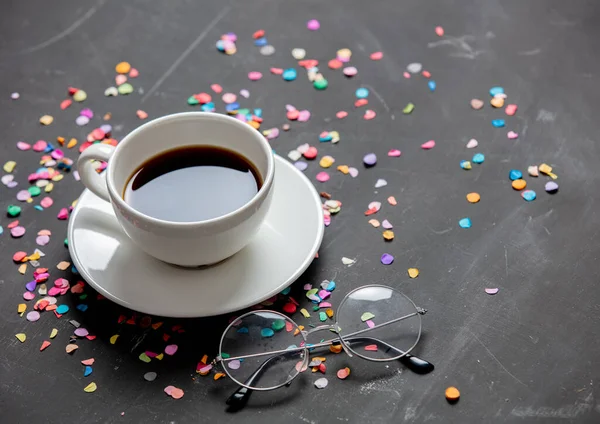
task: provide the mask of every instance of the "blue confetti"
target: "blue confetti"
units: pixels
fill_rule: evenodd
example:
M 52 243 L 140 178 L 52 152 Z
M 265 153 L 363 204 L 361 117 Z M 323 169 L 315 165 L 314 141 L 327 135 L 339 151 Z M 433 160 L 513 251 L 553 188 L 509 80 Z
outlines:
M 521 171 L 512 169 L 514 170 L 510 170 L 509 175 L 509 179 L 512 181 L 514 181 L 518 179 L 521 179 L 523 175 Z
M 291 291 L 291 287 L 288 287 L 286 288 L 282 291 L 281 292 L 282 295 L 288 295 Z
M 44 210 L 42 206 L 38 205 L 36 205 L 35 204 L 34 209 L 41 211 L 43 211 Z
M 261 37 L 261 38 L 256 39 L 254 43 L 255 45 L 260 47 L 264 46 L 268 44 L 267 40 L 265 37 Z
M 75 266 L 72 266 L 71 268 L 71 272 L 75 274 L 79 274 L 79 273 Z
M 2 226 L 0 224 L 0 235 L 3 234 L 4 230 Z
M 334 281 L 330 281 L 326 289 L 327 291 L 332 292 L 336 287 L 336 283 Z
M 69 310 L 69 306 L 64 304 L 62 304 L 58 306 L 56 310 L 57 313 L 62 314 L 67 313 Z
M 494 97 L 495 96 L 499 94 L 504 94 L 504 90 L 503 87 L 495 86 L 497 87 L 494 87 L 490 88 L 489 92 L 490 96 Z
M 84 378 L 85 377 L 89 376 L 92 372 L 93 370 L 91 366 L 85 366 L 84 374 Z
M 326 142 L 331 141 L 333 137 L 329 133 L 322 137 L 320 135 L 319 140 L 321 142 Z
M 201 110 L 207 112 L 214 112 L 215 110 L 215 106 L 213 102 L 209 102 L 201 106 Z
M 242 327 L 237 330 L 237 333 L 244 334 L 248 334 L 249 332 L 248 328 L 246 327 Z
M 459 219 L 459 223 L 460 227 L 465 228 L 470 228 L 472 224 L 470 218 L 464 218 L 460 220 Z
M 262 117 L 262 109 L 260 108 L 255 108 L 254 111 L 254 115 L 258 117 Z
M 505 126 L 505 120 L 503 119 L 495 119 L 491 121 L 493 126 L 497 128 L 501 128 Z
M 270 328 L 263 328 L 261 331 L 261 336 L 267 338 L 269 338 L 273 336 L 274 335 L 274 331 Z
M 88 305 L 84 304 L 80 304 L 76 306 L 76 310 L 77 309 L 82 312 L 84 312 L 88 309 Z
M 297 71 L 293 68 L 289 68 L 285 70 L 284 71 L 282 75 L 282 76 L 285 81 L 292 81 L 296 79 L 297 75 Z
M 355 91 L 355 93 L 356 97 L 360 99 L 367 98 L 369 94 L 369 90 L 363 87 L 359 88 Z
M 430 90 L 432 92 L 436 90 L 436 86 L 437 86 L 436 82 L 432 80 L 428 81 L 428 86 Z
M 463 159 L 460 163 L 461 168 L 466 170 L 470 170 L 471 168 L 471 166 L 470 161 L 464 160 Z
M 216 43 L 216 47 L 218 51 L 224 52 L 225 50 L 225 44 L 224 40 L 218 40 Z
M 521 195 L 525 201 L 526 200 L 528 202 L 535 200 L 537 196 L 536 195 L 535 191 L 531 190 L 526 190 L 522 192 Z
M 225 106 L 227 112 L 233 112 L 238 110 L 240 106 L 239 103 L 235 102 L 233 103 L 227 104 L 226 107 Z
M 55 147 L 50 143 L 49 142 L 44 150 L 44 153 L 50 153 L 55 150 Z
M 484 162 L 485 158 L 484 154 L 480 153 L 477 153 L 473 156 L 472 161 L 473 163 L 480 164 Z

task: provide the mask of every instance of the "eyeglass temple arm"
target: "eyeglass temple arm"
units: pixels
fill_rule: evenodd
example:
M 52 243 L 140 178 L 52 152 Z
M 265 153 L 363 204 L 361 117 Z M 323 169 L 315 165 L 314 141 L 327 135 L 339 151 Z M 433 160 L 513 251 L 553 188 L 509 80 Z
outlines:
M 226 404 L 230 407 L 230 410 L 234 412 L 242 409 L 247 403 L 253 391 L 253 390 L 243 386 L 239 386 L 237 390 L 226 400 Z M 264 372 L 274 361 L 287 354 L 297 354 L 297 351 L 287 353 L 285 352 L 274 356 L 268 357 L 245 382 L 246 385 L 250 386 L 258 381 Z
M 426 374 L 434 370 L 434 365 L 422 359 L 410 354 L 406 354 L 398 360 L 412 371 L 419 374 Z M 236 411 L 242 409 L 247 403 L 253 391 L 241 385 L 225 402 L 230 407 L 232 411 Z M 249 386 L 258 381 L 265 370 L 271 365 L 271 361 L 287 353 L 268 357 L 244 383 Z M 366 341 L 378 343 L 401 354 L 405 353 L 393 346 L 378 339 L 367 337 L 352 337 L 344 340 L 350 343 L 357 341 Z M 334 339 L 331 343 L 339 343 L 340 339 Z

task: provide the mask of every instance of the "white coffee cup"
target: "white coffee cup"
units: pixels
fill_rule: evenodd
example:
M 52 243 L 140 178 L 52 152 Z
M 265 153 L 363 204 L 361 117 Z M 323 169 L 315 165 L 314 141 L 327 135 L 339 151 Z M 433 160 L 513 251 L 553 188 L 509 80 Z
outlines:
M 260 133 L 245 123 L 225 115 L 203 112 L 187 112 L 165 116 L 146 123 L 128 134 L 116 147 L 106 144 L 96 144 L 89 147 L 79 157 L 77 167 L 84 185 L 95 194 L 112 205 L 121 227 L 133 242 L 148 254 L 167 263 L 191 267 L 217 263 L 235 254 L 247 245 L 260 228 L 270 205 L 274 176 L 274 158 L 270 145 Z M 172 222 L 151 217 L 136 210 L 123 200 L 122 194 L 130 176 L 147 160 L 164 151 L 192 145 L 205 145 L 226 148 L 243 156 L 255 165 L 263 180 L 263 185 L 254 197 L 241 208 L 220 217 L 198 222 Z M 99 175 L 92 160 L 108 161 L 107 169 Z

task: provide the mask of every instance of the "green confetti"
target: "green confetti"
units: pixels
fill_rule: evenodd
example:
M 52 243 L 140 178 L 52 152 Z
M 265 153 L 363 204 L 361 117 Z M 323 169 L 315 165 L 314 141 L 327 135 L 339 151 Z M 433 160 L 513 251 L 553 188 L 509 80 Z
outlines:
M 321 79 L 314 81 L 314 83 L 313 84 L 315 89 L 320 90 L 325 90 L 328 86 L 328 81 L 325 79 Z
M 40 195 L 41 191 L 39 187 L 35 186 L 32 186 L 28 188 L 28 190 L 32 197 L 35 197 Z
M 273 321 L 273 323 L 271 325 L 272 329 L 276 331 L 281 331 L 285 326 L 285 321 L 281 319 L 280 319 Z
M 21 208 L 19 206 L 13 205 L 9 205 L 7 208 L 7 212 L 9 216 L 14 217 L 15 217 L 19 216 L 21 212 Z
M 369 312 L 366 312 L 361 315 L 361 320 L 364 322 L 371 319 L 375 317 L 375 315 Z
M 327 320 L 327 316 L 325 312 L 320 312 L 319 314 L 319 318 L 321 322 L 325 322 Z
M 408 103 L 403 110 L 403 113 L 406 114 L 411 114 L 415 107 L 416 106 L 412 103 Z

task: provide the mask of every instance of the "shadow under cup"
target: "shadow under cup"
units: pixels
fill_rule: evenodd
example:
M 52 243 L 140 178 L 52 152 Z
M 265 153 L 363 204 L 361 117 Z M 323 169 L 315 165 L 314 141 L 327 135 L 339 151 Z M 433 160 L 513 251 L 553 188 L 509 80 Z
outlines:
M 180 266 L 194 267 L 218 263 L 241 250 L 257 232 L 267 212 L 271 197 L 274 174 L 274 158 L 269 144 L 260 133 L 245 123 L 224 115 L 202 112 L 190 112 L 166 116 L 147 123 L 132 132 L 123 139 L 110 159 L 107 171 L 107 179 L 111 202 L 121 225 L 129 237 L 147 253 L 163 261 Z M 147 160 L 169 150 L 198 145 L 226 148 L 244 157 L 252 163 L 262 178 L 263 184 L 254 197 L 239 209 L 224 215 L 204 221 L 192 222 L 181 222 L 160 220 L 137 211 L 123 200 L 122 193 L 132 174 Z

